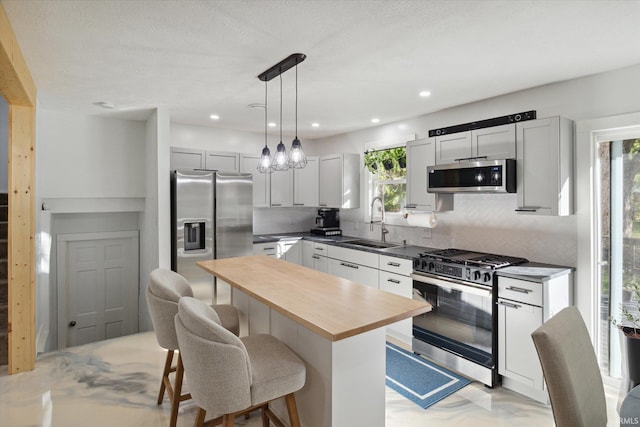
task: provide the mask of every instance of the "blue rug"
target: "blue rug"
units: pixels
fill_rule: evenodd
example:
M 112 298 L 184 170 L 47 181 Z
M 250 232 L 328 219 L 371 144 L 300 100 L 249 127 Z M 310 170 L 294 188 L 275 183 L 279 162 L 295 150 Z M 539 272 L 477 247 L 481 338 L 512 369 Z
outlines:
M 436 365 L 393 344 L 386 342 L 386 385 L 421 407 L 425 409 L 470 383 L 469 380 L 446 369 Z

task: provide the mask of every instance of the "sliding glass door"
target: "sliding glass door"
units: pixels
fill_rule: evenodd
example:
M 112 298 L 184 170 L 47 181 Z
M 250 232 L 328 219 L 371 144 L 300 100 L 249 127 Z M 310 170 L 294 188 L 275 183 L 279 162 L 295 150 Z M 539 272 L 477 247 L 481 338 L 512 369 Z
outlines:
M 640 133 L 634 136 L 597 142 L 597 157 L 595 174 L 596 210 L 596 230 L 598 234 L 598 272 L 600 305 L 598 347 L 600 363 L 604 373 L 616 378 L 621 377 L 621 364 L 620 335 L 616 327 L 610 323 L 610 317 L 619 318 L 620 304 L 632 298 L 636 298 L 635 291 L 640 289 Z

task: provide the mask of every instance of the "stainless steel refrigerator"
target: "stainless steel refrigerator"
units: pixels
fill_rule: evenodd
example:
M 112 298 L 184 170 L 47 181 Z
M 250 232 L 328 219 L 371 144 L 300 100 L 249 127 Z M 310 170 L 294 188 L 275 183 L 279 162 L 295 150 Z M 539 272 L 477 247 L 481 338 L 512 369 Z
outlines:
M 211 171 L 189 170 L 177 170 L 171 172 L 171 211 L 172 269 L 182 275 L 189 281 L 197 297 L 203 297 L 197 293 L 208 293 L 213 303 L 217 300 L 217 286 L 214 278 L 195 264 L 197 261 L 248 255 L 252 255 L 253 236 L 252 175 Z

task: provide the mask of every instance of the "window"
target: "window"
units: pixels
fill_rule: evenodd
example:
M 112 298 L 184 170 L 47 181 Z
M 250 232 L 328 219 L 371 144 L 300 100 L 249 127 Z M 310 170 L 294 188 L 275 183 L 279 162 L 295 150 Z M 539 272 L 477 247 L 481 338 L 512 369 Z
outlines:
M 406 149 L 404 145 L 403 146 L 387 147 L 365 152 L 364 161 L 369 174 L 370 180 L 369 203 L 376 197 L 381 197 L 384 203 L 386 218 L 387 222 L 393 223 L 394 216 L 399 218 L 406 202 Z M 379 216 L 378 212 L 374 212 L 374 216 Z M 366 213 L 370 215 L 368 208 Z

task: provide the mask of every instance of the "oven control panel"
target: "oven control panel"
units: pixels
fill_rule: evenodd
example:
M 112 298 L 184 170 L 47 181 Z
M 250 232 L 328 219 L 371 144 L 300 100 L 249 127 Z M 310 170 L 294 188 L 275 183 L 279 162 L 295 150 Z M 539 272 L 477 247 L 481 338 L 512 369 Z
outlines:
M 435 275 L 457 279 L 483 285 L 492 285 L 494 275 L 492 269 L 464 266 L 459 264 L 442 262 L 430 260 L 420 260 L 416 259 L 414 262 L 414 271 L 419 272 L 430 273 Z

